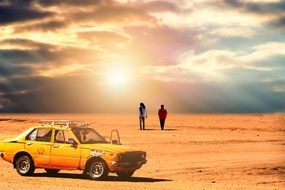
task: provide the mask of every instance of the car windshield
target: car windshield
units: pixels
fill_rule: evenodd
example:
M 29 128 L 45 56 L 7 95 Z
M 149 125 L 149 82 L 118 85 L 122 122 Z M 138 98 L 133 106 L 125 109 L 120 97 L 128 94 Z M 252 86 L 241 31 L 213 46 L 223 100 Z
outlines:
M 80 142 L 80 143 L 85 144 L 105 143 L 108 143 L 106 139 L 103 137 L 97 132 L 94 129 L 90 128 L 73 128 L 72 131 L 77 138 Z

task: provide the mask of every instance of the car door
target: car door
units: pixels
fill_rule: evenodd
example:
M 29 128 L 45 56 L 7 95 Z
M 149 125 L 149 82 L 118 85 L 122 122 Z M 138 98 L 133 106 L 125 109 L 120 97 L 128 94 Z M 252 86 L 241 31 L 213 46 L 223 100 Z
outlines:
M 51 147 L 51 165 L 54 166 L 63 168 L 76 169 L 79 167 L 80 159 L 80 148 L 71 144 L 68 143 L 68 139 L 73 137 L 70 131 L 68 130 L 55 130 L 54 137 L 54 142 L 52 146 Z
M 50 128 L 36 128 L 28 135 L 27 135 L 25 143 L 25 149 L 29 152 L 33 159 L 34 163 L 36 167 L 49 165 L 50 163 L 51 140 L 52 133 L 52 129 Z

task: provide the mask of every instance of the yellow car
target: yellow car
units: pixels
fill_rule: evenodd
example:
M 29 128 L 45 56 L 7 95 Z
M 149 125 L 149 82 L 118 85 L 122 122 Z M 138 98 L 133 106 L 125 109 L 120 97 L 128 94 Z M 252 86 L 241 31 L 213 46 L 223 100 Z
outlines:
M 0 154 L 3 159 L 13 164 L 19 174 L 23 176 L 32 175 L 36 168 L 44 168 L 48 174 L 55 174 L 62 170 L 84 170 L 83 174 L 88 175 L 90 179 L 100 180 L 108 176 L 109 172 L 115 173 L 122 178 L 130 178 L 137 169 L 147 162 L 146 157 L 146 152 L 134 150 L 130 147 L 121 145 L 118 130 L 112 131 L 110 141 L 110 143 L 96 131 L 90 127 L 86 122 L 56 121 L 52 121 L 44 121 L 37 126 L 31 128 L 14 138 L 5 140 L 0 143 Z

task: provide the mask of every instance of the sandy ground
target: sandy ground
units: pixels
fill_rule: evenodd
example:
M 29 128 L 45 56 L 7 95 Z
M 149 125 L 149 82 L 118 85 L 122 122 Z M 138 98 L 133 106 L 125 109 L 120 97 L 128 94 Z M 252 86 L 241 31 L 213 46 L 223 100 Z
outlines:
M 128 190 L 139 189 L 168 190 L 181 189 L 185 190 L 194 189 L 200 190 L 223 189 L 229 189 L 233 190 L 244 189 L 254 190 L 259 189 L 285 189 L 285 115 L 279 114 L 224 115 L 220 114 L 214 115 L 170 115 L 166 123 L 166 131 L 159 130 L 159 124 L 156 115 L 150 115 L 147 120 L 147 131 L 138 131 L 138 119 L 136 115 L 91 115 L 69 114 L 1 114 L 0 119 L 0 140 L 15 136 L 31 126 L 35 125 L 39 119 L 63 119 L 84 120 L 91 121 L 92 127 L 108 138 L 111 129 L 119 129 L 122 143 L 147 151 L 148 163 L 135 173 L 133 178 L 129 181 L 121 181 L 113 174 L 105 181 L 93 181 L 82 178 L 78 171 L 63 171 L 55 177 L 47 177 L 42 169 L 38 169 L 34 177 L 20 177 L 9 163 L 0 160 L 0 189 L 39 189 L 43 190 L 52 189 L 101 189 Z

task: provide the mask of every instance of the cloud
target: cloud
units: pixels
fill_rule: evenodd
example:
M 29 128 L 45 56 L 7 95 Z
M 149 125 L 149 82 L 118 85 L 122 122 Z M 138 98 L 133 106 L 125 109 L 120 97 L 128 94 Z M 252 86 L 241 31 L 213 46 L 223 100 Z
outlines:
M 104 5 L 108 5 L 113 4 L 113 1 L 111 0 L 79 0 L 81 1 L 75 0 L 36 0 L 36 2 L 43 6 L 60 6 L 58 5 L 67 6 L 89 6 Z
M 284 0 L 276 1 L 256 1 L 258 2 L 244 1 L 246 2 L 239 0 L 240 1 L 230 0 L 224 0 L 224 3 L 228 6 L 232 8 L 240 10 L 240 11 L 245 12 L 249 14 L 255 14 L 261 17 L 265 21 L 267 26 L 270 27 L 274 27 L 284 29 L 285 22 L 284 19 L 285 1 Z
M 242 57 L 243 61 L 251 62 L 256 61 L 260 61 L 274 57 L 281 55 L 285 55 L 285 52 L 283 51 L 285 48 L 285 43 L 279 42 L 269 42 L 264 44 L 263 44 L 253 47 L 253 52 Z
M 129 43 L 131 39 L 130 38 L 129 36 L 121 32 L 109 31 L 102 31 L 98 30 L 100 31 L 90 31 L 78 32 L 77 34 L 79 39 L 84 39 L 90 46 L 94 46 L 92 45 L 96 44 L 100 47 L 106 49 L 113 49 L 117 47 L 118 46 L 123 46 Z
M 33 4 L 34 0 L 23 0 L 25 1 L 21 0 L 9 0 L 7 1 L 11 4 L 10 5 L 14 6 L 23 7 L 28 7 L 32 6 L 32 2 Z
M 180 56 L 180 60 L 177 65 L 160 66 L 150 65 L 143 68 L 142 72 L 149 75 L 158 80 L 167 81 L 177 81 L 184 82 L 188 81 L 190 83 L 200 81 L 226 81 L 245 80 L 244 76 L 248 75 L 251 76 L 250 80 L 259 80 L 268 74 L 268 72 L 273 71 L 276 75 L 278 70 L 285 68 L 280 65 L 278 67 L 274 67 L 271 59 L 277 56 L 281 56 L 279 61 L 285 60 L 284 43 L 272 42 L 254 46 L 250 52 L 238 52 L 226 50 L 211 50 L 196 54 L 192 51 L 185 53 Z
M 268 22 L 268 26 L 271 27 L 271 26 L 281 29 L 282 33 L 283 32 L 285 31 L 285 16 L 281 16 L 275 19 L 272 19 L 272 20 Z
M 6 6 L 0 5 L 0 13 L 1 11 L 0 18 L 0 24 L 7 24 L 20 22 L 25 21 L 40 19 L 42 19 L 53 15 L 53 13 L 52 12 L 44 11 L 40 11 L 33 9 L 24 7 L 12 6 Z
M 26 39 L 20 38 L 10 38 L 0 41 L 0 42 L 2 46 L 0 50 L 5 50 L 5 46 L 9 47 L 16 47 L 15 49 L 19 50 L 36 49 L 50 49 L 55 48 L 55 46 L 50 44 L 38 42 L 33 40 Z
M 72 14 L 71 18 L 76 21 L 79 22 L 83 22 L 82 21 L 86 22 L 105 23 L 111 22 L 112 23 L 128 23 L 129 26 L 132 22 L 139 22 L 141 21 L 145 23 L 147 22 L 151 23 L 155 21 L 151 16 L 144 11 L 135 7 L 131 7 L 122 5 L 119 5 L 115 4 L 117 5 L 101 6 L 100 6 L 89 11 L 79 11 L 75 13 Z
M 273 89 L 274 92 L 283 93 L 281 94 L 285 93 L 285 85 L 274 85 L 273 88 Z
M 224 2 L 225 4 L 235 8 L 239 8 L 239 9 L 253 13 L 260 14 L 276 14 L 280 13 L 282 14 L 285 8 L 285 1 L 281 0 L 282 1 L 264 2 L 254 2 L 238 0 L 224 0 Z
M 28 24 L 16 27 L 15 30 L 16 33 L 22 32 L 33 31 L 41 31 L 48 32 L 55 31 L 57 30 L 66 28 L 68 25 L 69 24 L 65 21 L 55 20 L 49 20 L 51 21 L 42 22 L 38 23 Z
M 7 76 L 9 77 L 13 75 L 13 76 L 24 75 L 28 75 L 32 73 L 32 69 L 30 67 L 26 66 L 21 66 L 7 65 L 1 64 L 0 67 L 0 75 L 3 76 Z
M 200 54 L 195 54 L 191 51 L 182 55 L 180 58 L 181 61 L 177 65 L 161 66 L 148 66 L 143 69 L 142 73 L 153 75 L 153 77 L 159 80 L 166 81 L 171 81 L 190 82 L 190 83 L 198 81 L 211 81 L 214 79 L 217 81 L 222 80 L 226 80 L 228 76 L 224 75 L 224 71 L 238 67 L 240 63 L 238 61 L 236 53 L 224 50 L 209 50 L 211 51 L 204 52 Z
M 170 12 L 181 13 L 182 11 L 182 10 L 176 3 L 167 1 L 149 1 L 151 2 L 147 2 L 139 4 L 138 5 L 137 7 L 146 11 L 151 12 Z
M 28 50 L 8 49 L 1 49 L 0 52 L 0 56 L 1 64 L 19 64 L 17 65 L 24 64 L 43 64 L 49 61 L 56 60 L 56 57 L 54 53 L 44 49 L 32 50 Z
M 0 110 L 4 111 L 8 111 L 9 109 L 10 108 L 11 108 L 16 105 L 11 101 L 11 100 L 0 96 Z
M 73 47 L 61 47 L 54 45 L 39 42 L 25 39 L 8 39 L 3 41 L 0 43 L 4 45 L 1 47 L 5 49 L 0 49 L 0 63 L 2 71 L 2 74 L 9 78 L 21 75 L 22 76 L 27 74 L 32 77 L 33 76 L 47 76 L 51 77 L 56 76 L 60 76 L 68 74 L 76 74 L 76 71 L 80 72 L 82 69 L 87 68 L 90 64 L 93 65 L 100 60 L 99 50 L 79 48 Z
M 218 27 L 215 29 L 214 29 L 211 31 L 210 32 L 211 35 L 221 37 L 230 37 L 228 38 L 235 37 L 240 37 L 249 38 L 254 36 L 255 34 L 256 36 L 256 32 L 253 28 L 240 26 L 232 27 L 234 26 L 228 26 L 226 27 Z
M 198 34 L 199 35 L 198 31 L 193 30 L 175 29 L 167 26 L 155 27 L 157 28 L 139 26 L 141 27 L 128 27 L 124 30 L 132 37 L 133 47 L 143 54 L 151 59 L 151 61 L 148 61 L 147 64 L 165 64 L 167 65 L 175 63 L 177 61 L 174 61 L 181 53 L 198 46 L 199 42 Z

